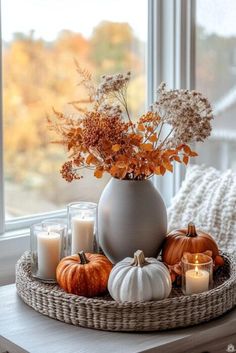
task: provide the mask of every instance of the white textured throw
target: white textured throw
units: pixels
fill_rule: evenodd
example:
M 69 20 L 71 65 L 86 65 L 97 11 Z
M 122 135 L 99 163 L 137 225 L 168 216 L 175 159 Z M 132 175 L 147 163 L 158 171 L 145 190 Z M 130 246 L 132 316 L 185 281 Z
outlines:
M 217 242 L 221 250 L 232 252 L 236 251 L 236 174 L 229 170 L 223 172 L 219 171 L 212 167 L 199 166 L 196 165 L 188 167 L 185 179 L 179 191 L 173 199 L 170 207 L 168 211 L 169 230 L 186 227 L 189 221 L 193 221 L 197 226 L 213 235 Z

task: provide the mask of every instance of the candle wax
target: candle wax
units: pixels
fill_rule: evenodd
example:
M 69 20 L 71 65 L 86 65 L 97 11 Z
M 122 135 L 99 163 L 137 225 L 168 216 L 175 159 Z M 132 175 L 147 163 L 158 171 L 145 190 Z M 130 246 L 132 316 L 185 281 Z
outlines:
M 94 219 L 92 218 L 84 218 L 77 216 L 72 218 L 71 223 L 72 221 L 72 246 L 71 253 L 74 254 L 78 253 L 78 252 L 83 250 L 85 252 L 93 252 L 94 244 Z
M 47 280 L 55 280 L 56 276 L 56 268 L 60 260 L 61 250 L 61 241 L 60 234 L 55 232 L 41 232 L 37 234 L 38 263 L 38 274 L 39 278 Z
M 203 292 L 208 290 L 209 288 L 209 272 L 205 270 L 197 269 L 198 270 L 194 269 L 186 271 L 185 277 L 186 281 L 186 294 L 194 294 Z

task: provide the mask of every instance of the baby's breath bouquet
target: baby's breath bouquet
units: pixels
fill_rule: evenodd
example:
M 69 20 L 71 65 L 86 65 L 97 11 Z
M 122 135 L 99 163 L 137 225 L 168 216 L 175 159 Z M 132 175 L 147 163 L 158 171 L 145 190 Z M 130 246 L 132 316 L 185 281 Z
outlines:
M 95 84 L 90 73 L 82 69 L 77 63 L 77 70 L 82 78 L 81 84 L 86 88 L 88 95 L 85 99 L 71 102 L 77 113 L 72 117 L 55 111 L 55 119 L 49 119 L 50 127 L 60 135 L 60 143 L 66 146 L 69 153 L 67 162 L 62 166 L 61 175 L 69 182 L 82 177 L 81 169 L 85 168 L 94 169 L 94 177 L 101 178 L 105 172 L 118 179 L 135 180 L 142 180 L 147 179 L 154 175 L 164 175 L 166 171 L 173 172 L 173 165 L 175 161 L 187 165 L 191 157 L 198 156 L 196 152 L 192 151 L 189 145 L 194 142 L 203 141 L 210 135 L 211 127 L 211 121 L 213 117 L 211 105 L 207 99 L 200 92 L 185 90 L 167 90 L 165 83 L 161 83 L 157 91 L 157 99 L 148 111 L 140 117 L 131 117 L 127 100 L 127 89 L 131 76 L 130 71 L 126 74 L 119 74 L 102 76 L 99 83 Z

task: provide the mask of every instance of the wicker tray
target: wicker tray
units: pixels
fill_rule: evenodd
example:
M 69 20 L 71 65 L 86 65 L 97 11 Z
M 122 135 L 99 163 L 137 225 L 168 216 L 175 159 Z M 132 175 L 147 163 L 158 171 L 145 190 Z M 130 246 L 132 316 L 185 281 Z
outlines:
M 22 300 L 37 311 L 52 318 L 71 324 L 84 327 L 103 330 L 118 331 L 156 331 L 189 326 L 208 321 L 221 315 L 233 308 L 236 303 L 236 264 L 231 256 L 227 254 L 223 254 L 225 261 L 225 266 L 216 272 L 214 288 L 210 291 L 189 296 L 183 296 L 180 289 L 173 289 L 169 298 L 161 301 L 157 301 L 129 303 L 118 303 L 114 301 L 107 295 L 102 297 L 90 298 L 81 297 L 66 293 L 56 285 L 50 284 L 45 284 L 36 280 L 31 276 L 30 259 L 30 253 L 26 252 L 18 261 L 16 267 L 16 285 L 18 293 Z

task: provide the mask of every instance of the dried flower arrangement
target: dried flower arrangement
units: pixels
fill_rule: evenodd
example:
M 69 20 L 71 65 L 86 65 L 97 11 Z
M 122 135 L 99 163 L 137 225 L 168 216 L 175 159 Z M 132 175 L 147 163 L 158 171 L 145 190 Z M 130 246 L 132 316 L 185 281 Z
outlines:
M 79 114 L 73 117 L 54 111 L 56 119 L 49 119 L 50 127 L 62 138 L 58 142 L 66 146 L 69 153 L 69 160 L 62 166 L 61 175 L 69 182 L 82 177 L 80 173 L 81 168 L 87 168 L 94 169 L 94 176 L 100 179 L 105 171 L 117 179 L 142 180 L 149 178 L 155 174 L 164 175 L 166 171 L 173 172 L 173 161 L 187 165 L 190 157 L 194 157 L 198 154 L 190 149 L 189 144 L 196 141 L 202 141 L 210 135 L 211 128 L 212 110 L 211 106 L 207 99 L 200 92 L 185 90 L 166 90 L 166 85 L 162 82 L 157 91 L 157 101 L 152 105 L 151 109 L 135 121 L 131 119 L 127 102 L 127 89 L 131 73 L 102 76 L 99 85 L 95 84 L 90 73 L 82 69 L 77 62 L 77 71 L 82 78 L 81 84 L 85 87 L 88 93 L 87 99 L 70 102 Z M 164 137 L 163 132 L 168 130 Z

